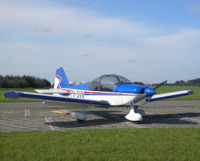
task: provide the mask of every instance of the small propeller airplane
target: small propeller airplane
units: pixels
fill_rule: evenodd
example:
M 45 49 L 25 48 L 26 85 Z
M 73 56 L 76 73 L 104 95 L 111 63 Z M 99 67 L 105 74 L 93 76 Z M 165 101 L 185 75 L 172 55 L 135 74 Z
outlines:
M 43 104 L 46 103 L 53 103 L 65 105 L 70 102 L 75 103 L 81 103 L 83 106 L 81 112 L 74 112 L 67 110 L 57 110 L 52 112 L 60 114 L 69 114 L 73 117 L 80 121 L 86 120 L 86 114 L 85 107 L 88 105 L 99 105 L 107 108 L 114 106 L 125 106 L 130 105 L 130 112 L 124 117 L 130 121 L 142 121 L 145 113 L 142 109 L 138 109 L 138 105 L 143 105 L 150 102 L 155 101 L 176 97 L 188 95 L 193 94 L 193 90 L 186 90 L 167 93 L 161 94 L 156 94 L 155 90 L 166 83 L 166 81 L 156 85 L 154 88 L 149 87 L 145 85 L 138 85 L 134 84 L 126 78 L 122 76 L 114 74 L 104 75 L 100 76 L 93 80 L 89 82 L 77 85 L 70 85 L 66 75 L 63 68 L 61 67 L 56 70 L 56 75 L 54 84 L 54 88 L 50 89 L 35 90 L 39 93 L 34 93 L 15 91 L 11 91 L 4 93 L 4 96 L 8 98 L 17 98 L 38 99 L 43 100 Z

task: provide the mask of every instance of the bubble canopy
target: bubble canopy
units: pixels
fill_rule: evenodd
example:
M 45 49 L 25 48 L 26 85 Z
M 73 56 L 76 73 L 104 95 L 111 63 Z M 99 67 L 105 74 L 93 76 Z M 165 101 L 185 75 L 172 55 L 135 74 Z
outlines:
M 124 77 L 119 75 L 111 74 L 109 75 L 103 75 L 99 77 L 98 77 L 92 81 L 90 82 L 89 83 L 89 90 L 102 91 L 113 91 L 116 86 L 117 85 L 121 83 L 132 83 L 131 81 Z

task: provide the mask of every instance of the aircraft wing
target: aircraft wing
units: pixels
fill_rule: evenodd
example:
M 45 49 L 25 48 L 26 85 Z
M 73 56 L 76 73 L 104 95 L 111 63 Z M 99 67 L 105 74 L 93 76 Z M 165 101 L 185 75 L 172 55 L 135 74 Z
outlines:
M 182 96 L 189 95 L 193 94 L 193 91 L 191 90 L 183 90 L 185 91 L 180 91 L 167 93 L 154 95 L 153 96 L 150 100 L 150 102 L 155 101 L 161 100 L 164 99 L 172 98 Z
M 25 92 L 14 91 L 10 91 L 5 93 L 4 92 L 4 96 L 8 98 L 24 98 L 31 99 L 36 100 L 34 99 L 45 100 L 58 101 L 67 102 L 65 103 L 70 102 L 79 103 L 92 104 L 101 105 L 110 106 L 109 102 L 105 101 L 101 101 L 88 99 L 74 98 L 63 96 L 62 95 L 58 96 L 46 94 L 41 94 Z

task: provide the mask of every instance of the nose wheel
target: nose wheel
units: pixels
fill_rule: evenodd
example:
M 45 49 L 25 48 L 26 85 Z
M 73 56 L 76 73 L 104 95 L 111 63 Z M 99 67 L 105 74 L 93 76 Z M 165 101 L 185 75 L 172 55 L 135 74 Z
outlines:
M 126 119 L 130 121 L 137 121 L 135 122 L 140 121 L 144 120 L 143 119 L 143 116 L 145 116 L 145 112 L 142 110 L 137 109 L 137 105 L 136 107 L 132 102 L 131 104 L 129 113 L 125 116 Z

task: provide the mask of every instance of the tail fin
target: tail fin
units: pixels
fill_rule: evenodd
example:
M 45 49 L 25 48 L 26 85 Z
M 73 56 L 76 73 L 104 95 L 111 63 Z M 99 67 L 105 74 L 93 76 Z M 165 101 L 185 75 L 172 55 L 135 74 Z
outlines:
M 69 82 L 63 68 L 61 66 L 60 68 L 56 70 L 56 75 L 54 83 L 54 89 L 61 88 L 68 88 L 69 86 Z

